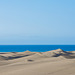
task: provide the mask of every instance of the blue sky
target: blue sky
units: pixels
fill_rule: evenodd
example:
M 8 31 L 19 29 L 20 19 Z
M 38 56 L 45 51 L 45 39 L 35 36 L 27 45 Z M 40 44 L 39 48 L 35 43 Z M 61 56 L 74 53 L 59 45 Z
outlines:
M 40 44 L 52 45 L 53 44 L 55 45 L 66 44 L 64 45 L 68 44 L 75 45 L 75 0 L 0 0 L 0 45 L 16 45 L 21 44 L 25 45 Z

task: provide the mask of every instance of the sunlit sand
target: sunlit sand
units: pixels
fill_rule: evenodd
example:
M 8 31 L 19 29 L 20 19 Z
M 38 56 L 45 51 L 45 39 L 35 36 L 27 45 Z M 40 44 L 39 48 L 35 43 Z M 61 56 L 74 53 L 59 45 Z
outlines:
M 64 51 L 60 49 L 56 49 L 58 50 L 54 50 L 45 52 L 32 52 L 28 51 L 22 52 L 6 52 L 2 53 L 1 51 L 0 56 L 0 75 L 75 75 L 75 51 Z

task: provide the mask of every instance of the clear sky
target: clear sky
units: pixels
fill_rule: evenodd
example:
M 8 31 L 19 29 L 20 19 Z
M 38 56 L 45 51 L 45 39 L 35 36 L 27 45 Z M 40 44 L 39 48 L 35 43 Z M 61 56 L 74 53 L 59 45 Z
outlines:
M 72 44 L 70 45 L 74 44 L 75 46 L 75 0 L 0 0 L 0 45 L 13 45 L 11 44 L 16 45 L 20 44 L 18 45 L 22 44 L 20 45 L 24 44 L 26 45 L 41 44 L 51 45 L 53 44 L 55 45 L 66 44 L 64 45 L 68 44 Z

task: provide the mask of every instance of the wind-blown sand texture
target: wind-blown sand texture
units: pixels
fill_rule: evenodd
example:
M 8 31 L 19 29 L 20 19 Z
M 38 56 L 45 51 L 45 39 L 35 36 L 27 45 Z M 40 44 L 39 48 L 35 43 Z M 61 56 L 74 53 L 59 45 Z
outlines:
M 28 51 L 22 52 L 3 52 L 5 53 L 0 52 L 0 75 L 75 75 L 75 51 L 64 51 L 60 49 L 56 49 L 58 50 L 54 50 L 45 52 L 32 52 Z

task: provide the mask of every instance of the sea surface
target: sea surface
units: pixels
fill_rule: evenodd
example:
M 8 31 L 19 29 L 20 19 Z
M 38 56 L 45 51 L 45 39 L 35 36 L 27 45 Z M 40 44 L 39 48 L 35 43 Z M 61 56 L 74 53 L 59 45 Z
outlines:
M 75 51 L 75 45 L 0 45 L 0 52 L 22 52 L 28 50 L 34 52 L 43 52 L 57 49 L 59 48 L 65 51 Z

